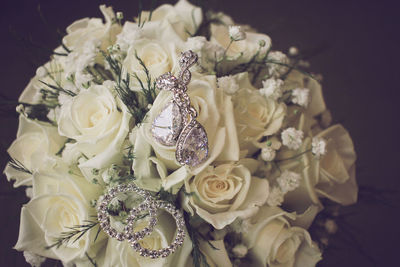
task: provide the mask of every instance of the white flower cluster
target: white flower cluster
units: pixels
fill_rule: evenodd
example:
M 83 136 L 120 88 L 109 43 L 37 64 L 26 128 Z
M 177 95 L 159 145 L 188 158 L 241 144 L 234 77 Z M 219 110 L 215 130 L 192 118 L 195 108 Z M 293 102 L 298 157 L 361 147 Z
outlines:
M 277 181 L 281 190 L 284 194 L 290 191 L 292 191 L 296 189 L 300 184 L 300 182 L 301 176 L 298 174 L 297 173 L 286 170 L 277 178 Z
M 279 99 L 282 95 L 282 87 L 284 83 L 281 79 L 269 78 L 271 79 L 269 79 L 262 81 L 263 86 L 264 87 L 260 89 L 260 93 L 265 96 L 268 97 L 270 97 L 275 100 Z
M 295 104 L 297 104 L 303 107 L 307 107 L 310 101 L 310 90 L 306 88 L 297 88 L 292 91 L 292 102 Z
M 295 64 L 301 55 L 300 49 L 290 48 L 288 56 L 281 52 L 272 50 L 270 37 L 245 26 L 237 26 L 230 17 L 222 13 L 210 13 L 183 0 L 174 5 L 164 4 L 152 11 L 143 11 L 137 21 L 125 21 L 122 12 L 114 13 L 111 7 L 100 6 L 105 19 L 87 18 L 76 21 L 67 28 L 67 34 L 49 62 L 40 67 L 20 97 L 17 109 L 20 114 L 17 137 L 8 150 L 12 159 L 3 172 L 15 187 L 27 186 L 26 193 L 31 200 L 21 209 L 20 230 L 16 249 L 23 252 L 31 266 L 39 266 L 44 258 L 60 259 L 64 265 L 89 266 L 93 263 L 89 256 L 101 266 L 190 266 L 201 257 L 211 266 L 240 266 L 245 263 L 254 266 L 288 262 L 296 266 L 314 266 L 321 258 L 321 253 L 309 235 L 307 229 L 323 206 L 319 198 L 325 197 L 344 205 L 355 203 L 357 190 L 354 174 L 355 155 L 351 138 L 341 125 L 331 125 L 319 83 L 297 69 Z M 190 227 L 182 246 L 166 258 L 148 259 L 135 252 L 127 242 L 120 242 L 97 230 L 97 222 L 91 216 L 102 202 L 102 195 L 111 188 L 130 183 L 184 209 L 186 223 L 178 227 Z M 196 120 L 203 126 L 208 138 L 208 159 L 195 167 L 183 166 L 176 161 L 176 147 L 161 145 L 152 134 L 153 122 L 162 120 L 168 133 L 174 128 L 185 128 L 185 120 L 179 120 L 180 109 L 170 112 L 175 100 L 170 91 L 156 89 L 156 77 L 168 72 L 177 77 L 181 70 L 179 60 L 182 52 L 190 49 L 197 54 L 199 63 L 190 68 L 191 78 L 186 90 L 192 107 L 197 113 Z M 110 225 L 121 232 L 125 229 L 125 220 L 132 209 L 144 201 L 136 194 L 122 193 L 107 202 L 107 210 L 111 214 Z M 167 247 L 173 240 L 177 228 L 172 217 L 161 212 L 152 233 L 141 240 L 141 245 L 155 250 Z M 147 218 L 134 221 L 133 229 L 138 232 L 148 224 Z M 326 223 L 330 233 L 336 231 L 333 223 Z M 202 36 L 205 31 L 211 36 Z
M 236 41 L 240 41 L 246 39 L 246 33 L 242 30 L 240 26 L 229 26 L 229 35 L 231 39 L 231 40 Z
M 295 128 L 291 127 L 290 127 L 281 132 L 281 136 L 283 145 L 287 146 L 290 149 L 296 150 L 300 148 L 304 135 L 304 133 L 300 130 L 296 130 Z

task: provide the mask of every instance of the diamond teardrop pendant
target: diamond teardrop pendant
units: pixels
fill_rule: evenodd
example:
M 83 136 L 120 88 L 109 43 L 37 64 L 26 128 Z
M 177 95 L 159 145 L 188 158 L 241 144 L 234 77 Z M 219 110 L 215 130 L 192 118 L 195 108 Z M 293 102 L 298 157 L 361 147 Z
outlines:
M 193 119 L 190 123 L 186 125 L 178 139 L 176 153 L 176 158 L 179 163 L 183 165 L 187 165 L 191 167 L 195 167 L 199 165 L 205 161 L 208 157 L 209 150 L 208 149 L 208 140 L 206 132 L 204 128 L 197 120 Z
M 179 63 L 181 70 L 177 78 L 170 73 L 163 74 L 157 79 L 156 84 L 160 90 L 166 90 L 174 92 L 173 99 L 160 113 L 153 121 L 151 131 L 155 140 L 161 144 L 168 146 L 176 145 L 176 159 L 180 164 L 195 167 L 204 162 L 208 157 L 209 153 L 207 133 L 202 125 L 196 120 L 197 112 L 191 106 L 190 99 L 186 91 L 191 78 L 189 67 L 196 63 L 198 58 L 196 54 L 190 50 L 182 53 Z
M 177 140 L 182 129 L 182 116 L 178 106 L 174 101 L 171 101 L 160 113 L 153 121 L 151 130 L 153 136 L 160 144 L 168 146 L 172 146 L 176 144 Z

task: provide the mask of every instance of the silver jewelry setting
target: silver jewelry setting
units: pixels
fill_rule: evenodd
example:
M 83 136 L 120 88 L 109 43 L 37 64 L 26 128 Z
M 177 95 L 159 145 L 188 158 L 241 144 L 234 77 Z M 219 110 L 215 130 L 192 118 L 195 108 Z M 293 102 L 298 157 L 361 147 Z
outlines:
M 139 188 L 133 184 L 122 184 L 110 189 L 108 192 L 99 199 L 97 208 L 98 214 L 98 219 L 100 226 L 107 235 L 120 241 L 127 240 L 135 251 L 137 251 L 142 257 L 149 257 L 153 259 L 162 257 L 164 258 L 168 256 L 184 243 L 185 233 L 184 227 L 185 223 L 182 212 L 169 202 L 154 199 L 148 191 Z M 157 215 L 159 209 L 163 209 L 172 215 L 176 222 L 177 228 L 174 240 L 172 242 L 168 247 L 156 250 L 147 249 L 142 247 L 139 241 L 151 234 L 157 223 Z M 120 193 L 127 193 L 132 192 L 137 194 L 145 200 L 136 207 L 132 208 L 126 220 L 126 225 L 123 232 L 119 232 L 110 225 L 110 215 L 107 208 L 111 201 Z M 144 211 L 149 213 L 149 224 L 140 231 L 134 233 L 134 223 Z
M 196 120 L 197 116 L 197 111 L 191 106 L 191 102 L 187 90 L 187 85 L 190 83 L 191 75 L 189 68 L 197 62 L 199 56 L 190 50 L 182 53 L 179 62 L 181 69 L 177 78 L 170 73 L 166 73 L 160 76 L 156 81 L 156 86 L 161 90 L 171 91 L 173 94 L 173 100 L 163 108 L 159 115 L 155 118 L 152 124 L 151 131 L 154 139 L 162 145 L 171 146 L 176 146 L 176 159 L 182 165 L 187 165 L 191 167 L 196 167 L 205 161 L 209 155 L 208 141 L 207 134 L 203 126 Z

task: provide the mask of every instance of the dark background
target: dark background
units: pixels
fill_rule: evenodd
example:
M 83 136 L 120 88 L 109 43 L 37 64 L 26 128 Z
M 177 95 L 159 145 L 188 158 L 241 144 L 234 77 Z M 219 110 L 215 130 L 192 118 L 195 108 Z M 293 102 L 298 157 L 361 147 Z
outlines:
M 362 1 L 348 0 L 305 0 L 229 1 L 205 1 L 213 8 L 230 14 L 237 23 L 250 24 L 257 29 L 271 36 L 275 49 L 286 51 L 292 44 L 303 50 L 323 48 L 319 53 L 310 59 L 311 71 L 323 74 L 323 84 L 325 99 L 332 112 L 335 122 L 340 122 L 351 132 L 358 155 L 357 175 L 360 186 L 380 191 L 371 195 L 362 193 L 358 204 L 341 210 L 346 213 L 351 234 L 340 230 L 331 240 L 331 247 L 324 254 L 324 261 L 318 266 L 397 266 L 400 237 L 399 193 L 380 190 L 398 190 L 400 185 L 399 138 L 399 89 L 400 36 L 399 9 L 393 1 L 366 0 Z M 138 2 L 133 0 L 120 1 L 70 0 L 20 0 L 2 1 L 0 13 L 0 95 L 15 101 L 39 66 L 46 58 L 29 57 L 23 46 L 10 32 L 10 28 L 19 35 L 25 37 L 31 36 L 34 41 L 52 49 L 60 43 L 55 33 L 57 28 L 64 30 L 71 22 L 84 17 L 102 17 L 97 5 L 104 3 L 113 5 L 115 11 L 123 11 L 126 18 L 132 18 L 138 12 Z M 3 175 L 0 180 L 0 266 L 27 266 L 22 255 L 11 248 L 17 241 L 21 205 L 27 201 L 22 188 L 15 190 Z M 17 118 L 11 111 L 2 115 L 0 138 L 1 149 L 0 168 L 4 167 L 7 160 L 4 151 L 15 138 L 17 127 Z M 39 3 L 51 30 L 42 23 L 37 8 Z M 143 1 L 146 7 L 150 1 Z M 384 196 L 379 199 L 372 196 Z

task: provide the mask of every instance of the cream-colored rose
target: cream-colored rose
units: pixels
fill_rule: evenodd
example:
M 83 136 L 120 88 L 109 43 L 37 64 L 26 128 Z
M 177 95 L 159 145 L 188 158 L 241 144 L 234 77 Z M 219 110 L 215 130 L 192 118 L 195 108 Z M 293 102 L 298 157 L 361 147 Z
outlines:
M 171 92 L 161 91 L 157 97 L 145 120 L 136 131 L 134 140 L 133 140 L 135 158 L 133 164 L 133 169 L 137 178 L 137 183 L 149 190 L 158 191 L 161 187 L 168 189 L 175 185 L 179 186 L 183 184 L 184 179 L 200 172 L 212 162 L 217 161 L 235 161 L 239 160 L 239 148 L 236 133 L 236 129 L 233 114 L 233 108 L 231 97 L 226 95 L 220 90 L 217 89 L 215 76 L 199 76 L 193 75 L 192 80 L 188 86 L 188 93 L 193 107 L 197 110 L 198 114 L 197 120 L 203 125 L 207 134 L 209 143 L 209 156 L 208 160 L 191 170 L 186 166 L 180 166 L 175 157 L 175 146 L 166 146 L 162 145 L 155 140 L 151 132 L 151 126 L 154 120 L 160 113 L 165 106 L 170 103 L 172 96 Z
M 252 155 L 260 146 L 258 143 L 262 137 L 273 135 L 281 128 L 283 120 L 286 114 L 286 105 L 270 98 L 266 98 L 259 93 L 251 84 L 248 77 L 248 73 L 241 73 L 234 76 L 234 77 L 239 85 L 239 90 L 232 98 L 234 105 L 234 111 L 241 152 L 241 156 Z
M 186 208 L 193 213 L 194 212 L 217 229 L 221 229 L 230 224 L 237 218 L 246 219 L 256 214 L 259 208 L 258 207 L 263 205 L 266 201 L 268 197 L 269 185 L 267 180 L 252 176 L 251 172 L 246 166 L 245 162 L 241 163 L 239 160 L 239 163 L 231 163 L 219 165 L 215 167 L 209 166 L 204 170 L 192 178 L 185 181 L 185 191 L 189 194 L 185 194 L 185 198 L 184 202 L 187 202 Z
M 105 259 L 101 266 L 108 267 L 115 267 L 113 266 L 125 267 L 163 266 L 184 267 L 188 266 L 192 260 L 190 256 L 192 245 L 191 241 L 187 233 L 183 245 L 175 252 L 166 258 L 152 259 L 140 256 L 137 252 L 136 253 L 127 241 L 122 242 L 109 238 L 105 254 Z M 176 228 L 175 220 L 166 212 L 162 212 L 159 216 L 157 224 L 151 234 L 140 241 L 140 243 L 144 248 L 157 250 L 169 246 L 174 239 Z M 135 228 L 135 232 L 148 224 L 143 221 L 138 223 Z
M 313 243 L 309 234 L 305 229 L 296 226 L 292 227 L 288 220 L 292 216 L 277 208 L 272 208 L 265 206 L 260 209 L 257 215 L 251 218 L 251 223 L 246 234 L 243 234 L 243 240 L 249 249 L 249 258 L 252 263 L 248 266 L 292 267 L 308 267 L 315 266 L 317 262 L 322 259 L 321 254 L 316 244 Z
M 75 93 L 77 92 L 76 88 L 70 88 L 74 86 L 71 82 L 65 79 L 64 75 L 60 75 L 64 70 L 64 57 L 60 56 L 56 56 L 48 62 L 38 68 L 37 73 L 30 81 L 21 94 L 18 100 L 19 102 L 33 104 L 43 103 L 43 93 L 41 93 L 42 88 L 55 93 L 59 93 L 53 89 L 43 84 L 43 82 L 51 85 L 55 85 L 55 79 L 59 84 L 61 88 L 67 89 Z M 57 103 L 52 101 L 51 105 L 55 105 Z M 60 53 L 66 51 L 59 51 Z M 56 51 L 59 49 L 57 47 Z M 64 93 L 60 93 L 61 95 Z
M 169 4 L 165 4 L 160 6 L 154 10 L 151 15 L 151 21 L 166 21 L 171 24 L 171 25 L 175 31 L 180 37 L 183 40 L 195 34 L 203 19 L 202 9 L 189 3 L 187 0 L 180 0 L 173 6 Z M 141 22 L 149 21 L 150 12 L 146 11 L 141 13 Z
M 318 158 L 309 152 L 302 155 L 295 160 L 282 161 L 279 165 L 282 170 L 289 169 L 302 174 L 302 179 L 298 188 L 285 196 L 285 205 L 295 210 L 300 211 L 312 204 L 322 206 L 319 198 L 324 197 L 328 198 L 343 205 L 347 205 L 355 203 L 357 199 L 358 188 L 355 178 L 355 166 L 356 156 L 353 143 L 349 134 L 342 125 L 334 125 L 314 135 L 314 136 L 322 138 L 327 141 L 327 150 L 326 154 Z M 303 142 L 302 146 L 299 151 L 311 150 L 312 137 L 310 134 Z M 282 152 L 278 158 L 283 159 L 294 155 Z
M 60 134 L 74 140 L 75 142 L 67 146 L 66 151 L 71 150 L 79 151 L 88 160 L 80 164 L 79 167 L 86 177 L 90 179 L 92 169 L 101 169 L 108 166 L 112 163 L 118 161 L 121 157 L 121 147 L 129 131 L 129 123 L 131 116 L 127 110 L 126 106 L 119 102 L 112 93 L 112 84 L 107 81 L 102 85 L 94 85 L 84 91 L 82 91 L 75 97 L 71 98 L 62 105 L 58 122 L 58 130 Z
M 49 249 L 45 248 L 54 244 L 56 238 L 60 237 L 62 232 L 67 232 L 72 230 L 67 227 L 84 224 L 86 220 L 92 220 L 90 216 L 95 214 L 95 210 L 89 206 L 89 201 L 93 199 L 97 199 L 101 191 L 100 187 L 87 182 L 84 177 L 68 174 L 68 169 L 60 162 L 58 167 L 52 171 L 35 173 L 33 179 L 33 198 L 21 209 L 21 221 L 18 241 L 14 248 L 20 251 L 30 251 L 36 254 L 50 258 L 58 259 L 66 262 L 70 262 L 76 259 L 86 258 L 86 251 L 91 255 L 95 255 L 100 247 L 104 244 L 104 237 L 101 233 L 95 244 L 93 241 L 98 229 L 94 228 L 84 235 L 77 241 L 63 244 L 58 248 L 55 246 Z
M 271 41 L 270 37 L 264 34 L 251 32 L 246 32 L 246 37 L 244 40 L 236 41 L 232 41 L 229 32 L 229 26 L 221 24 L 211 24 L 211 42 L 217 44 L 225 49 L 227 49 L 226 54 L 227 57 L 235 59 L 234 61 L 235 65 L 246 62 L 248 62 L 258 51 L 261 58 L 268 50 L 271 46 Z M 229 67 L 230 64 L 227 62 L 221 62 L 222 67 Z M 264 43 L 264 46 L 260 46 L 260 42 Z
M 210 267 L 232 267 L 232 264 L 229 257 L 223 240 L 209 240 L 208 242 L 201 239 L 199 241 L 199 248 L 205 257 L 205 259 Z M 212 245 L 213 247 L 210 246 Z
M 69 25 L 66 30 L 67 34 L 63 39 L 63 42 L 66 47 L 71 50 L 79 53 L 84 47 L 85 43 L 91 40 L 95 39 L 100 41 L 100 48 L 105 51 L 107 47 L 113 44 L 116 39 L 116 35 L 121 31 L 121 26 L 117 23 L 113 23 L 113 19 L 116 18 L 112 7 L 107 7 L 101 4 L 100 9 L 105 18 L 106 23 L 103 23 L 102 18 L 84 18 L 76 21 Z
M 135 77 L 134 74 L 138 76 L 142 83 L 147 84 L 147 77 L 144 69 L 140 62 L 137 58 L 136 55 L 140 58 L 149 71 L 152 81 L 154 81 L 161 75 L 167 72 L 177 73 L 179 70 L 178 57 L 180 56 L 181 48 L 180 50 L 175 42 L 169 42 L 163 43 L 156 40 L 146 39 L 140 39 L 134 43 L 128 51 L 128 53 L 123 63 L 123 71 L 128 73 L 130 76 L 130 83 L 133 87 L 132 90 L 141 90 L 140 84 Z
M 17 187 L 23 185 L 32 185 L 32 174 L 38 171 L 51 169 L 55 163 L 56 154 L 61 148 L 65 142 L 65 138 L 60 136 L 57 131 L 57 128 L 50 124 L 31 120 L 23 116 L 19 116 L 19 126 L 17 134 L 17 138 L 13 142 L 7 151 L 9 155 L 27 169 L 31 174 L 19 171 L 15 169 L 8 164 L 5 169 L 4 172 L 8 180 L 15 180 L 14 187 Z

